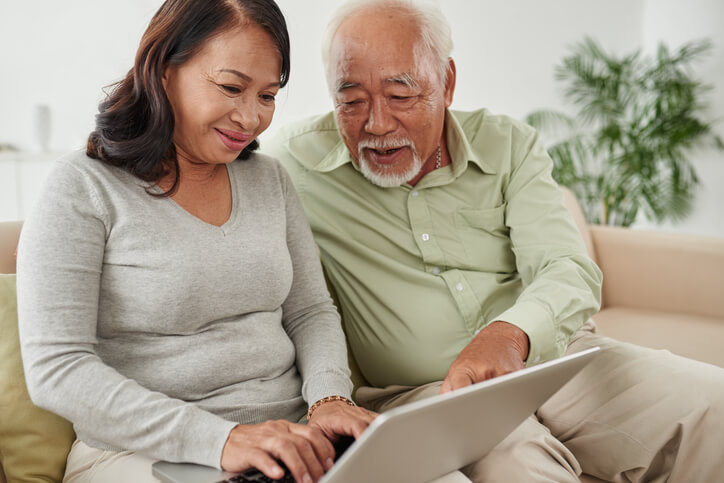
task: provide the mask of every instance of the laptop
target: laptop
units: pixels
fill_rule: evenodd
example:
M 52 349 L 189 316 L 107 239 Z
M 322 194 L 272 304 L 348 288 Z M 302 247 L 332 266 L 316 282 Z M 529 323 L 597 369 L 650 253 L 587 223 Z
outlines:
M 586 350 L 450 392 L 386 411 L 376 418 L 359 438 L 348 447 L 322 479 L 320 483 L 370 483 L 427 482 L 447 474 L 479 459 L 490 451 L 587 364 L 599 351 L 598 346 Z M 199 465 L 164 462 L 153 463 L 153 475 L 165 483 L 213 483 L 225 481 L 274 481 L 253 470 L 246 472 L 242 476 Z

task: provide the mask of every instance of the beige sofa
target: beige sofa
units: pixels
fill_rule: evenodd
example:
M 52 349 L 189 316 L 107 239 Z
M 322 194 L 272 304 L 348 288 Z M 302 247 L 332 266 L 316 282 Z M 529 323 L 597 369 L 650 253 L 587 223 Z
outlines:
M 681 355 L 724 367 L 724 263 L 724 238 L 702 237 L 586 224 L 579 205 L 570 191 L 564 189 L 564 198 L 578 225 L 589 253 L 603 271 L 603 299 L 601 311 L 593 317 L 597 324 L 599 333 L 616 339 L 654 348 L 666 349 Z
M 580 208 L 572 194 L 564 189 L 564 197 L 577 222 L 590 254 L 604 272 L 603 309 L 594 317 L 600 333 L 622 340 L 656 348 L 664 348 L 680 354 L 724 367 L 724 351 L 719 348 L 724 340 L 724 239 L 697 237 L 588 225 L 584 221 Z M 20 222 L 0 222 L 0 273 L 14 273 L 15 267 L 13 256 L 21 226 Z M 0 467 L 0 483 L 5 482 Z M 590 483 L 596 479 L 584 478 Z

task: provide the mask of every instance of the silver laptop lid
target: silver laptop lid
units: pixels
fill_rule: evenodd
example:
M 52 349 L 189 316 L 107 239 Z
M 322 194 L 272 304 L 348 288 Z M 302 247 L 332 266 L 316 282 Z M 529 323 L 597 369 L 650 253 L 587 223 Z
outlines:
M 388 411 L 379 416 L 338 461 L 321 481 L 325 483 L 366 483 L 373 481 L 379 483 L 426 482 L 480 459 L 499 443 L 589 362 L 600 349 L 596 347 L 591 349 L 550 361 L 448 393 L 412 403 Z
M 566 356 L 448 393 L 412 403 L 387 411 L 376 418 L 363 434 L 342 456 L 322 479 L 320 483 L 370 483 L 428 482 L 479 459 L 486 454 L 509 434 L 589 362 L 600 349 L 595 347 L 587 350 Z M 211 483 L 227 479 L 232 475 L 216 469 L 194 465 L 158 462 L 153 465 L 153 475 L 166 483 Z

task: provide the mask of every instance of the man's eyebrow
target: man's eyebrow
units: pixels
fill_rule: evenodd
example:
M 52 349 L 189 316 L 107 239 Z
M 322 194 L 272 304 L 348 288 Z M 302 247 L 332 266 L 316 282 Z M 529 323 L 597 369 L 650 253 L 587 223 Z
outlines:
M 386 84 L 387 83 L 401 84 L 409 87 L 418 87 L 418 83 L 413 76 L 409 73 L 401 73 L 403 74 L 396 75 L 385 79 Z
M 348 82 L 350 81 L 338 80 L 335 86 L 335 92 L 339 93 L 340 92 L 344 90 L 359 87 L 360 83 Z
M 218 72 L 225 73 L 230 73 L 240 78 L 246 82 L 251 82 L 252 78 L 245 74 L 237 70 L 233 69 L 219 69 Z M 281 82 L 273 82 L 268 84 L 268 86 L 281 86 Z
M 412 75 L 408 73 L 403 73 L 388 78 L 383 81 L 386 83 L 401 84 L 410 87 L 418 87 L 418 83 Z M 341 80 L 336 83 L 335 87 L 335 91 L 338 93 L 344 90 L 359 87 L 359 83 L 350 82 L 348 81 Z

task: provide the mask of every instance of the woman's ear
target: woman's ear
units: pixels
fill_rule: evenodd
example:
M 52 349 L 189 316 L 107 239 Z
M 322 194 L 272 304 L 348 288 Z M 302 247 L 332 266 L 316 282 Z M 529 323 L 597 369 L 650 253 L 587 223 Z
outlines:
M 165 63 L 162 69 L 162 75 L 161 77 L 162 85 L 165 91 L 167 91 L 168 85 L 167 87 L 169 75 L 172 75 L 170 71 L 171 70 L 169 65 Z

